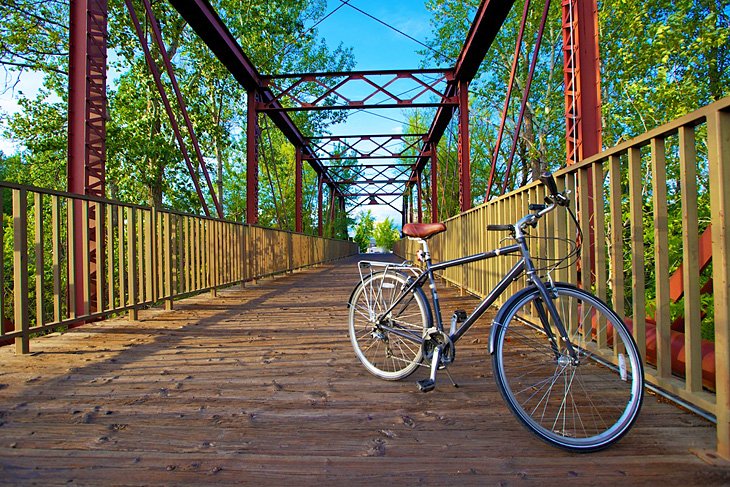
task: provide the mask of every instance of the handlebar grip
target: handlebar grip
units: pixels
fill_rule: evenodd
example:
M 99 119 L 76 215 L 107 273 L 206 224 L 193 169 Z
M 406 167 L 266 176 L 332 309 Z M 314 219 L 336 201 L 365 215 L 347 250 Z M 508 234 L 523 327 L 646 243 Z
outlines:
M 490 231 L 509 231 L 513 230 L 513 226 L 511 225 L 501 224 L 503 225 L 497 224 L 488 224 L 487 226 L 487 230 Z
M 540 179 L 542 183 L 546 186 L 550 195 L 557 195 L 558 191 L 556 183 L 552 173 L 546 171 L 541 174 Z

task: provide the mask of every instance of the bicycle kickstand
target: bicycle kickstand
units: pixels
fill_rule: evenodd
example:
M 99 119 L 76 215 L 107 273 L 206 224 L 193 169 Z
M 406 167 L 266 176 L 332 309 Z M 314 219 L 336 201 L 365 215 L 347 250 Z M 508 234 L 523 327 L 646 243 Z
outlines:
M 436 374 L 441 361 L 442 350 L 442 346 L 437 346 L 433 352 L 431 363 L 430 376 L 429 378 L 417 381 L 417 385 L 420 391 L 425 393 L 431 391 L 435 388 L 436 382 Z

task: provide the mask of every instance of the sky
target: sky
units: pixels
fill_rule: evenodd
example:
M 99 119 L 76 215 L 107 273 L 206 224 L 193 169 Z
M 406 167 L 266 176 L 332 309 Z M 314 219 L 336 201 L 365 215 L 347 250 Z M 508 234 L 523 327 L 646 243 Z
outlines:
M 352 48 L 356 62 L 355 70 L 419 69 L 422 57 L 416 52 L 424 48 L 419 43 L 395 31 L 338 0 L 328 0 L 327 13 L 339 8 L 329 17 L 317 26 L 320 35 L 333 50 L 339 43 Z M 422 43 L 431 35 L 430 14 L 426 9 L 423 0 L 351 0 L 347 3 L 387 23 Z M 364 113 L 352 114 L 345 123 L 332 129 L 333 134 L 366 134 L 399 133 L 402 129 L 403 114 L 401 110 L 378 111 L 387 118 Z M 42 79 L 35 73 L 25 74 L 15 89 L 0 93 L 0 134 L 5 126 L 5 118 L 19 110 L 17 99 L 21 93 L 32 98 L 41 86 Z M 388 217 L 400 225 L 400 214 L 385 205 L 360 207 L 371 209 L 377 220 L 382 220 Z M 13 154 L 17 150 L 13 143 L 0 135 L 0 150 L 6 154 Z
M 342 6 L 317 27 L 321 37 L 325 38 L 329 46 L 335 48 L 340 42 L 345 46 L 352 47 L 356 63 L 355 70 L 385 70 L 398 69 L 409 70 L 421 68 L 422 56 L 417 53 L 425 48 L 417 42 L 397 32 L 349 6 Z M 431 36 L 430 14 L 425 7 L 425 0 L 351 0 L 350 4 L 423 43 Z M 380 110 L 376 112 L 386 118 L 368 113 L 352 113 L 346 122 L 332 128 L 332 133 L 343 134 L 386 134 L 402 132 L 404 116 L 402 110 Z M 362 210 L 370 209 L 378 222 L 389 216 L 399 227 L 401 219 L 400 213 L 385 205 L 368 205 L 355 209 L 355 214 Z M 327 12 L 331 11 L 343 3 L 339 0 L 329 0 Z M 394 205 L 400 207 L 400 201 Z

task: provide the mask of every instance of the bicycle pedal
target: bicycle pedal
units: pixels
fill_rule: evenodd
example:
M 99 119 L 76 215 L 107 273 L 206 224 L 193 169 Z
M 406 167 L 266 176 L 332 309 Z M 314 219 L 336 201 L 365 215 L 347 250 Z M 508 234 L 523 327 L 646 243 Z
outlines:
M 420 391 L 426 393 L 424 392 L 429 392 L 433 390 L 434 389 L 436 384 L 434 380 L 427 378 L 428 379 L 424 379 L 417 381 L 417 385 Z

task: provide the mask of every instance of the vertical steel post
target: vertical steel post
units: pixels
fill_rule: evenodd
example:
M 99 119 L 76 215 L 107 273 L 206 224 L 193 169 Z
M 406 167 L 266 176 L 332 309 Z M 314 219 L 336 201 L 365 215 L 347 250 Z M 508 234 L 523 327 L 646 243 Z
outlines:
M 295 230 L 298 234 L 303 232 L 303 220 L 302 209 L 303 204 L 302 185 L 302 147 L 298 145 L 295 149 Z
M 259 167 L 259 138 L 260 133 L 258 117 L 258 94 L 254 89 L 248 92 L 247 117 L 247 170 L 246 179 L 247 183 L 246 196 L 246 223 L 251 224 L 258 224 L 258 203 L 259 181 L 258 175 Z
M 422 171 L 418 171 L 417 174 L 417 219 L 418 223 L 422 223 L 423 219 L 422 210 Z
M 438 193 L 437 189 L 438 185 L 438 165 L 437 144 L 433 143 L 431 145 L 431 222 L 435 223 L 439 221 L 438 216 Z
M 402 207 L 401 216 L 402 214 L 401 223 L 401 229 L 407 222 L 407 190 L 403 195 L 402 203 Z
M 68 161 L 67 166 L 68 191 L 76 194 L 103 197 L 105 193 L 105 128 L 107 101 L 106 95 L 107 33 L 107 0 L 70 0 L 69 39 Z M 77 285 L 74 298 L 77 309 L 81 309 L 87 292 L 92 296 L 92 303 L 96 303 L 97 244 L 95 240 L 96 216 L 93 210 L 89 215 L 88 226 L 89 230 L 88 255 L 84 255 L 80 233 L 73 237 L 77 240 L 74 272 L 77 277 L 76 282 L 83 283 L 84 261 L 89 263 L 89 289 L 84 289 L 83 285 Z M 82 227 L 82 214 L 80 202 L 74 202 L 74 218 L 78 229 Z
M 317 181 L 317 202 L 318 234 L 319 238 L 323 236 L 323 177 L 324 177 L 322 173 L 319 173 Z
M 565 103 L 566 123 L 566 150 L 567 164 L 570 165 L 600 152 L 602 144 L 600 76 L 597 0 L 563 0 L 562 9 L 563 33 Z
M 468 87 L 468 82 L 463 80 L 458 83 L 459 108 L 458 129 L 458 148 L 459 170 L 459 199 L 460 211 L 465 211 L 471 208 L 471 192 L 470 169 L 469 112 Z

